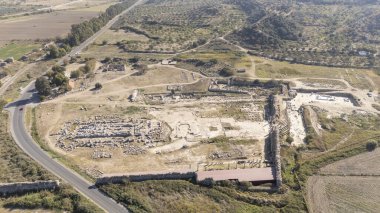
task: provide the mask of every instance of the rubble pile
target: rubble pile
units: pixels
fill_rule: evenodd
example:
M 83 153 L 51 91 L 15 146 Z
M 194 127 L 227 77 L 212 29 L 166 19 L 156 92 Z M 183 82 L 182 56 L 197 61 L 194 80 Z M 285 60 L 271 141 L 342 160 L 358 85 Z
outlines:
M 136 155 L 145 154 L 146 152 L 147 151 L 143 148 L 138 146 L 132 145 L 126 145 L 124 151 L 122 152 L 126 155 Z
M 71 151 L 78 147 L 99 148 L 107 147 L 114 148 L 122 148 L 127 146 L 131 142 L 135 142 L 142 143 L 147 146 L 152 146 L 153 143 L 164 142 L 166 138 L 167 132 L 161 121 L 145 119 L 137 119 L 131 118 L 125 119 L 118 116 L 95 116 L 93 119 L 83 120 L 78 119 L 70 122 L 66 122 L 61 130 L 57 134 L 57 143 L 55 145 L 66 151 Z
M 112 158 L 112 153 L 104 151 L 99 151 L 95 150 L 92 155 L 92 159 L 107 158 Z
M 234 148 L 231 152 L 227 152 L 215 151 L 211 153 L 210 153 L 208 157 L 213 160 L 219 160 L 236 159 L 246 159 L 247 157 L 245 153 L 242 149 L 243 148 Z

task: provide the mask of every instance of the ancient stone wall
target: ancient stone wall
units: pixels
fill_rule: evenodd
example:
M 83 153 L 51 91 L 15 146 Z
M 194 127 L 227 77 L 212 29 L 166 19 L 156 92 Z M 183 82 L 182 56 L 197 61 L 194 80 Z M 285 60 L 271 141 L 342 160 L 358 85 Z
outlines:
M 55 180 L 57 181 L 48 181 L 28 182 L 8 183 L 0 183 L 0 195 L 4 196 L 8 196 L 9 195 L 23 193 L 35 191 L 46 190 L 53 190 L 59 187 L 59 181 Z
M 333 92 L 329 93 L 325 93 L 332 96 L 348 98 L 352 102 L 354 106 L 360 107 L 362 105 L 360 101 L 357 97 L 350 93 L 338 92 Z
M 273 149 L 274 157 L 274 162 L 275 176 L 277 188 L 278 186 L 279 188 L 282 184 L 281 165 L 281 160 L 280 149 L 281 147 L 279 139 L 280 134 L 279 130 L 277 126 L 275 126 L 272 131 L 271 134 L 271 142 L 273 146 L 272 146 L 274 150 Z
M 280 187 L 282 183 L 281 166 L 281 162 L 280 147 L 281 149 L 280 138 L 279 121 L 281 116 L 280 115 L 281 110 L 280 105 L 280 101 L 278 97 L 276 96 L 271 96 L 269 100 L 270 108 L 270 113 L 271 119 L 270 117 L 271 127 L 271 131 L 269 134 L 269 139 L 271 147 L 271 152 L 273 156 L 273 159 L 275 171 L 275 175 L 276 183 L 277 187 Z
M 234 89 L 226 89 L 212 88 L 210 86 L 208 90 L 211 92 L 229 93 L 244 94 L 250 94 L 246 91 Z
M 186 180 L 190 179 L 195 178 L 196 174 L 196 173 L 192 171 L 188 171 L 186 172 L 176 172 L 162 173 L 142 174 L 125 175 L 115 176 L 107 176 L 99 178 L 96 181 L 96 185 L 110 184 L 111 183 L 113 184 L 122 183 L 127 180 L 129 181 L 136 182 L 144 181 L 149 180 Z

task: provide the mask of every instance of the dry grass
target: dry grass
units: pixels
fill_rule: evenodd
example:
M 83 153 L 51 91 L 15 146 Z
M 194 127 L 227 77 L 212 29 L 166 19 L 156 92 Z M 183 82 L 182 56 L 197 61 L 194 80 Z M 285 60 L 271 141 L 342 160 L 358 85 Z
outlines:
M 355 87 L 362 89 L 374 89 L 374 85 L 368 79 L 369 76 L 373 82 L 379 82 L 380 76 L 376 76 L 371 70 L 360 69 L 342 68 L 337 68 L 318 66 L 313 66 L 298 64 L 292 64 L 285 62 L 275 61 L 257 57 L 254 57 L 256 61 L 260 61 L 261 63 L 256 64 L 256 74 L 258 77 L 271 78 L 295 78 L 299 77 L 316 78 L 345 79 L 349 84 Z
M 339 174 L 358 175 L 367 174 L 376 175 L 380 175 L 380 149 L 377 149 L 377 150 L 370 152 L 365 153 L 336 162 L 329 165 L 321 169 L 321 173 L 326 174 Z
M 352 212 L 377 212 L 380 207 L 380 177 L 358 177 L 350 176 L 352 177 L 329 176 L 311 176 L 307 183 L 307 198 L 311 212 L 343 212 L 347 213 Z
M 138 41 L 142 42 L 144 41 L 148 41 L 149 39 L 143 35 L 140 35 L 135 33 L 129 32 L 125 32 L 125 31 L 121 29 L 119 30 L 108 30 L 98 38 L 94 43 L 101 44 L 104 40 L 108 42 L 108 44 L 116 44 L 117 42 L 124 41 Z

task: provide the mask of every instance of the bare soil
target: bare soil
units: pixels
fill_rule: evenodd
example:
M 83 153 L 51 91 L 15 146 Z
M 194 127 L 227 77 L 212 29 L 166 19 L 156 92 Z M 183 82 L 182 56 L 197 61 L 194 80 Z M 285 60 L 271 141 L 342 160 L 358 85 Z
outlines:
M 41 39 L 54 38 L 57 36 L 64 36 L 68 33 L 70 29 L 72 24 L 77 24 L 90 19 L 98 15 L 98 12 L 94 11 L 71 11 L 61 11 L 49 13 L 5 19 L 0 21 L 0 40 L 6 41 L 13 40 L 30 40 Z
M 315 213 L 338 212 L 346 213 L 353 212 L 377 212 L 380 207 L 380 177 L 371 177 L 351 176 L 347 177 L 335 176 L 311 176 L 307 183 L 307 199 L 310 211 Z

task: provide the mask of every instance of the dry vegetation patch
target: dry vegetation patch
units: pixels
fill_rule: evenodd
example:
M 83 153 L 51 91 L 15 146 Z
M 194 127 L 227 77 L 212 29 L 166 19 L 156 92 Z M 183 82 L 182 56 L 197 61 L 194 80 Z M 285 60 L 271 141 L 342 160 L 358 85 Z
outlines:
M 364 153 L 333 163 L 320 169 L 321 174 L 327 174 L 350 175 L 380 175 L 380 149 L 376 149 L 375 151 Z
M 376 212 L 380 207 L 379 200 L 380 202 L 380 181 L 379 177 L 358 177 L 352 176 L 348 177 L 332 176 L 311 176 L 307 183 L 307 189 L 308 193 L 307 198 L 311 212 Z

